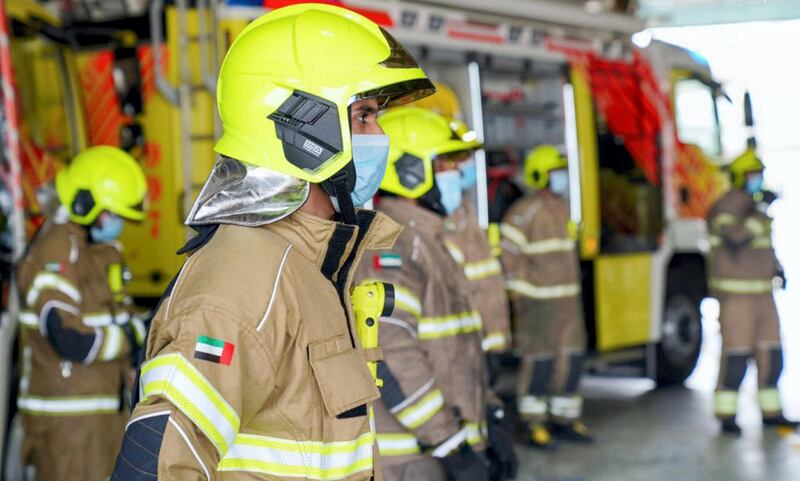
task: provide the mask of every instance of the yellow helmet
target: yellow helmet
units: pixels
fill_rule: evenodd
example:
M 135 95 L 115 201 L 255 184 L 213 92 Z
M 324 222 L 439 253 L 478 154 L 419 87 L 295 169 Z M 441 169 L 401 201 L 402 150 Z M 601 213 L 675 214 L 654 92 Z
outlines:
M 431 111 L 415 107 L 405 107 L 389 111 L 379 118 L 378 122 L 390 140 L 390 147 L 387 170 L 380 189 L 403 197 L 416 199 L 428 192 L 434 184 L 433 160 L 438 156 L 458 153 L 475 149 L 472 143 L 453 138 L 453 132 L 447 119 Z
M 351 137 L 348 107 L 359 99 L 378 98 L 381 107 L 403 104 L 431 94 L 435 89 L 409 53 L 378 25 L 353 11 L 330 5 L 307 3 L 276 9 L 251 22 L 234 41 L 224 59 L 219 76 L 217 100 L 224 133 L 215 146 L 215 152 L 248 164 L 260 166 L 314 183 L 321 183 L 344 168 L 352 159 Z
M 554 145 L 541 145 L 529 153 L 525 160 L 524 167 L 524 179 L 527 184 L 533 188 L 540 190 L 545 189 L 549 183 L 549 173 L 554 170 L 563 169 L 568 167 L 567 160 Z
M 449 122 L 454 138 L 459 139 L 470 144 L 474 150 L 482 148 L 482 143 L 477 140 L 477 133 L 473 130 L 471 130 L 465 122 L 454 118 L 450 118 Z
M 457 118 L 461 117 L 461 112 L 460 103 L 454 91 L 446 84 L 439 82 L 434 82 L 436 90 L 434 94 L 429 96 L 414 103 L 412 106 L 430 110 L 447 118 Z
M 748 148 L 745 152 L 732 161 L 728 168 L 731 175 L 734 187 L 740 189 L 744 187 L 746 179 L 748 173 L 764 171 L 765 167 L 763 163 L 758 157 L 753 149 Z
M 72 221 L 84 225 L 91 225 L 97 218 L 100 213 L 106 210 L 125 218 L 137 221 L 144 220 L 143 204 L 147 189 L 146 177 L 137 162 L 132 156 L 119 148 L 108 146 L 96 146 L 85 150 L 75 157 L 68 167 L 58 173 L 55 184 L 59 200 L 67 210 Z

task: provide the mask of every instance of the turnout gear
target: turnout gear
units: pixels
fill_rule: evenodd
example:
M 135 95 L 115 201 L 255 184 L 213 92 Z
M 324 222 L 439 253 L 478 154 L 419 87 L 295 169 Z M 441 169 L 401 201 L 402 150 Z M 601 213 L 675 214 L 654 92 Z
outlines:
M 274 10 L 254 21 L 236 38 L 223 61 L 218 84 L 218 106 L 225 133 L 214 149 L 221 155 L 187 220 L 200 233 L 182 250 L 191 254 L 166 293 L 151 328 L 140 380 L 141 401 L 136 405 L 113 476 L 126 481 L 151 479 L 192 480 L 200 479 L 351 480 L 379 479 L 371 403 L 380 396 L 367 364 L 378 359 L 361 348 L 350 296 L 354 269 L 366 249 L 390 249 L 400 228 L 385 216 L 372 211 L 355 211 L 351 194 L 356 187 L 359 159 L 353 159 L 349 111 L 353 101 L 376 97 L 380 107 L 402 103 L 431 92 L 433 87 L 405 50 L 375 24 L 352 11 L 330 5 L 300 4 Z M 343 223 L 317 217 L 299 209 L 307 201 L 312 181 L 336 199 Z M 154 423 L 151 429 L 133 429 Z
M 55 183 L 57 194 L 62 205 L 68 213 L 71 221 L 81 225 L 91 225 L 103 211 L 109 211 L 124 218 L 136 221 L 144 220 L 143 204 L 147 188 L 145 176 L 135 159 L 127 153 L 115 147 L 107 146 L 98 146 L 86 149 L 74 158 L 68 167 L 57 174 Z
M 370 403 L 379 397 L 358 337 L 350 299 L 353 266 L 357 265 L 365 249 L 386 249 L 392 245 L 400 227 L 383 215 L 372 211 L 360 211 L 357 226 L 336 223 L 298 211 L 282 221 L 257 228 L 225 225 L 206 231 L 194 248 L 153 320 L 140 380 L 142 399 L 135 408 L 114 473 L 120 480 L 217 478 L 236 479 L 324 480 L 329 479 L 364 480 L 372 478 L 375 435 L 371 428 Z M 151 436 L 147 444 L 137 434 L 139 423 L 154 423 L 157 419 L 164 430 Z M 259 252 L 259 256 L 242 256 L 241 252 Z
M 757 207 L 751 195 L 741 190 L 731 190 L 716 202 L 710 211 L 708 219 L 711 246 L 710 267 L 710 285 L 712 293 L 720 302 L 720 320 L 723 343 L 723 351 L 717 391 L 715 395 L 715 412 L 722 420 L 736 417 L 738 390 L 746 371 L 748 360 L 754 357 L 758 371 L 760 407 L 765 418 L 772 418 L 781 414 L 781 404 L 777 387 L 783 364 L 778 314 L 773 297 L 774 278 L 782 269 L 775 255 L 771 239 L 771 219 Z M 732 167 L 732 172 L 746 172 L 745 167 Z
M 438 458 L 448 456 L 463 444 L 471 445 L 476 453 L 484 450 L 486 375 L 480 342 L 481 322 L 479 315 L 470 302 L 461 269 L 446 250 L 442 238 L 443 218 L 424 208 L 392 197 L 381 199 L 380 210 L 407 227 L 400 236 L 394 248 L 375 253 L 360 267 L 359 278 L 393 283 L 395 291 L 395 310 L 393 316 L 380 318 L 380 337 L 384 360 L 378 367 L 378 377 L 383 380 L 382 401 L 375 406 L 379 445 L 383 466 L 409 465 L 426 457 L 425 453 Z
M 543 190 L 519 200 L 507 211 L 501 227 L 503 252 L 502 259 L 507 278 L 507 288 L 512 301 L 515 326 L 515 342 L 522 354 L 522 362 L 517 390 L 518 409 L 523 420 L 538 426 L 549 418 L 554 422 L 569 424 L 580 418 L 582 409 L 582 399 L 577 395 L 585 349 L 585 330 L 582 311 L 580 273 L 575 242 L 568 233 L 569 211 L 565 201 L 548 190 Z M 550 444 L 548 439 L 540 444 Z
M 19 284 L 23 307 L 20 317 L 21 357 L 22 374 L 18 402 L 24 425 L 24 461 L 36 466 L 38 479 L 47 480 L 103 481 L 109 476 L 121 440 L 127 413 L 122 393 L 128 386 L 133 358 L 144 339 L 145 329 L 141 321 L 131 318 L 130 300 L 124 293 L 121 255 L 117 244 L 91 242 L 86 227 L 70 222 L 67 210 L 63 208 L 41 228 L 19 268 Z
M 454 215 L 444 220 L 444 234 L 445 244 L 452 257 L 463 269 L 473 304 L 480 313 L 484 325 L 482 346 L 485 352 L 501 352 L 511 348 L 510 317 L 501 264 L 499 260 L 493 256 L 486 236 L 478 224 L 474 209 L 469 201 L 464 201 Z
M 550 180 L 550 172 L 555 170 L 568 169 L 568 164 L 567 159 L 560 153 L 556 147 L 549 145 L 542 145 L 529 153 L 525 160 L 523 171 L 525 182 L 532 188 L 536 190 L 542 190 L 548 187 Z

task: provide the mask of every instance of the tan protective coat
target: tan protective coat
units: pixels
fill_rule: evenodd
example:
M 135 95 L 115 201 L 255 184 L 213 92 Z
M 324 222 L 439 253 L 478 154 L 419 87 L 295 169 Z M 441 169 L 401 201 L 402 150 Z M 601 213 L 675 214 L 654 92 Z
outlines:
M 479 224 L 471 202 L 465 201 L 461 206 L 444 224 L 446 246 L 455 260 L 463 268 L 472 302 L 481 315 L 483 323 L 483 351 L 502 352 L 511 347 L 510 316 L 501 263 L 493 256 L 486 234 Z
M 21 317 L 22 377 L 18 404 L 23 417 L 25 434 L 24 449 L 25 461 L 36 466 L 38 480 L 55 479 L 69 481 L 103 481 L 110 475 L 120 442 L 128 412 L 121 394 L 131 377 L 130 343 L 119 325 L 130 322 L 129 307 L 118 302 L 121 292 L 112 292 L 109 283 L 109 270 L 119 273 L 122 262 L 118 245 L 88 243 L 88 230 L 59 216 L 58 221 L 48 221 L 34 240 L 19 269 L 19 285 L 24 308 Z M 62 321 L 62 327 L 95 336 L 91 350 L 82 363 L 61 358 L 46 335 L 46 318 L 51 309 L 55 309 Z M 144 332 L 140 326 L 136 332 L 140 343 Z
M 135 408 L 133 419 L 159 412 L 171 413 L 160 454 L 159 478 L 172 480 L 223 479 L 229 480 L 372 479 L 375 436 L 365 408 L 380 396 L 367 367 L 353 324 L 349 292 L 354 268 L 366 248 L 390 248 L 400 228 L 386 216 L 362 211 L 358 218 L 366 230 L 321 219 L 299 211 L 282 221 L 258 228 L 222 225 L 207 244 L 192 254 L 184 265 L 170 297 L 162 303 L 151 328 L 141 382 L 144 398 Z M 229 365 L 193 357 L 208 337 L 234 345 Z M 179 381 L 188 372 L 203 394 Z M 334 284 L 338 281 L 343 288 L 343 299 Z
M 391 251 L 371 253 L 361 266 L 359 277 L 392 283 L 395 287 L 395 308 L 391 318 L 382 318 L 380 325 L 380 343 L 384 356 L 384 364 L 395 380 L 384 379 L 383 402 L 376 403 L 376 415 L 383 466 L 395 466 L 424 459 L 419 447 L 433 447 L 457 435 L 461 436 L 477 450 L 485 448 L 481 432 L 485 416 L 486 370 L 481 344 L 481 320 L 470 301 L 462 269 L 449 254 L 444 243 L 442 218 L 419 206 L 401 199 L 385 198 L 379 209 L 406 227 Z M 387 391 L 392 384 L 399 389 L 392 395 Z

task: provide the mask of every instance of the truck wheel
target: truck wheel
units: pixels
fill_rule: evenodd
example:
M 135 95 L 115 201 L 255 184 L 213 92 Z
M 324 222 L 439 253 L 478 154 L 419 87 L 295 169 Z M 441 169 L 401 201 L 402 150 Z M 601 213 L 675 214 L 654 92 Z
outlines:
M 661 341 L 658 346 L 657 355 L 656 381 L 659 386 L 667 386 L 681 383 L 692 373 L 698 360 L 702 338 L 702 332 L 700 308 L 700 300 L 688 293 L 670 289 L 667 294 L 662 324 Z

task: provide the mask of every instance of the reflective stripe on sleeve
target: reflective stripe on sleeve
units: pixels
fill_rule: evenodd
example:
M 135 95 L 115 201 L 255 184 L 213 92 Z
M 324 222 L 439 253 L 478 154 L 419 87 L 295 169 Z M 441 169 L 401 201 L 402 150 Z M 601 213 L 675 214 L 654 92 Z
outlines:
M 756 249 L 765 249 L 773 247 L 771 238 L 768 236 L 761 236 L 753 239 L 746 247 Z M 714 248 L 723 247 L 723 239 L 719 236 L 713 235 L 709 237 L 709 242 L 711 247 Z
M 31 414 L 37 415 L 62 416 L 114 413 L 118 412 L 120 408 L 120 398 L 116 395 L 110 396 L 106 395 L 88 396 L 50 397 L 23 395 L 18 398 L 17 404 L 20 411 Z
M 373 467 L 373 445 L 375 441 L 375 433 L 368 432 L 351 441 L 326 443 L 307 441 L 298 441 L 246 434 L 238 434 L 229 449 L 218 465 L 218 471 L 242 471 L 260 473 L 280 477 L 294 477 L 317 480 L 333 480 L 345 478 L 364 471 L 371 471 Z
M 221 456 L 225 454 L 238 432 L 241 423 L 237 413 L 207 379 L 188 361 L 179 352 L 156 357 L 143 365 L 141 373 L 141 387 L 144 400 L 158 395 L 166 398 L 186 415 L 206 436 L 214 444 Z
M 526 281 L 519 279 L 509 279 L 506 284 L 507 289 L 511 291 L 532 299 L 556 299 L 576 296 L 580 294 L 580 286 L 577 284 L 568 284 L 549 286 L 536 286 Z
M 382 456 L 399 456 L 416 454 L 421 452 L 416 436 L 408 433 L 378 433 L 377 438 L 380 454 Z
M 29 311 L 22 311 L 19 315 L 19 321 L 20 325 L 27 327 L 34 328 L 38 328 L 39 324 L 39 317 L 36 313 Z
M 570 252 L 575 250 L 576 244 L 574 240 L 567 238 L 554 238 L 537 241 L 529 241 L 523 233 L 517 228 L 508 224 L 501 225 L 501 231 L 504 236 L 518 247 L 520 252 L 527 255 L 537 255 L 558 252 Z
M 709 282 L 710 287 L 714 290 L 721 292 L 737 294 L 766 294 L 773 292 L 773 285 L 771 280 L 757 280 L 735 279 L 730 279 L 712 278 Z
M 119 358 L 123 350 L 125 335 L 121 327 L 116 325 L 109 325 L 102 328 L 103 334 L 103 340 L 98 354 L 97 355 L 97 360 L 102 361 L 110 361 Z
M 26 295 L 26 304 L 29 306 L 34 306 L 38 300 L 42 292 L 48 290 L 55 290 L 65 295 L 77 303 L 81 303 L 81 294 L 75 286 L 64 277 L 52 272 L 44 271 L 40 271 L 35 277 Z
M 500 275 L 502 272 L 502 268 L 500 262 L 494 258 L 489 258 L 481 261 L 469 262 L 464 265 L 464 270 L 466 278 L 471 281 L 475 281 L 487 278 L 496 275 Z
M 419 317 L 421 313 L 421 302 L 411 291 L 401 286 L 394 284 L 395 303 L 395 307 L 404 310 L 415 317 Z
M 464 427 L 466 434 L 466 441 L 469 445 L 474 446 L 479 444 L 484 441 L 484 437 L 483 431 L 480 424 L 475 422 L 467 422 Z
M 738 223 L 736 216 L 728 213 L 721 213 L 714 218 L 711 223 L 711 227 L 715 230 L 730 225 L 734 225 Z
M 444 398 L 442 393 L 439 389 L 435 389 L 407 407 L 398 412 L 396 416 L 399 422 L 408 429 L 415 429 L 422 425 L 444 408 Z
M 449 240 L 445 240 L 444 243 L 448 251 L 455 261 L 460 265 L 464 265 L 466 261 L 465 256 L 463 252 L 456 244 Z
M 486 335 L 482 341 L 482 349 L 486 352 L 503 349 L 507 347 L 508 341 L 507 337 L 504 333 L 499 331 L 490 332 Z
M 500 229 L 502 236 L 506 238 L 516 245 L 521 248 L 528 243 L 527 239 L 523 233 L 517 228 L 509 224 L 501 223 Z
M 464 313 L 438 317 L 426 317 L 420 318 L 418 325 L 418 338 L 424 340 L 436 339 L 468 333 L 480 331 L 482 327 L 482 323 L 480 315 L 476 310 Z

